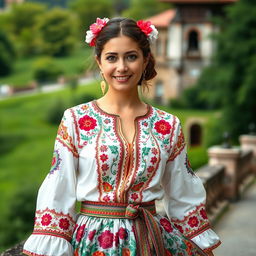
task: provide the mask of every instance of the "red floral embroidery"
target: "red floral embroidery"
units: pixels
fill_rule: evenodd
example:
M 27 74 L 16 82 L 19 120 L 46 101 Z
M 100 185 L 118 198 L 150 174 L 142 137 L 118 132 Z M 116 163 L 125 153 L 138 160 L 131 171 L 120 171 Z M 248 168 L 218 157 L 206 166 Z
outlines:
M 118 247 L 119 245 L 119 235 L 117 231 L 114 238 L 115 246 Z
M 169 233 L 173 231 L 173 228 L 171 224 L 166 218 L 162 218 L 160 221 L 161 224 L 165 230 Z
M 198 218 L 194 216 L 190 218 L 189 219 L 188 223 L 190 227 L 197 227 L 199 224 Z
M 52 218 L 50 214 L 46 214 L 42 216 L 41 223 L 43 226 L 48 226 L 51 222 Z
M 105 202 L 109 202 L 110 201 L 110 197 L 107 195 L 103 197 L 103 199 Z
M 64 230 L 68 230 L 68 229 L 70 225 L 69 220 L 67 218 L 64 218 L 60 219 L 59 223 L 59 227 Z
M 103 182 L 103 189 L 105 192 L 109 192 L 113 190 L 113 189 L 112 185 L 106 182 Z
M 113 245 L 114 236 L 113 233 L 108 230 L 107 230 L 103 232 L 98 238 L 99 243 L 102 248 L 105 249 L 111 248 Z
M 133 193 L 132 195 L 131 193 L 131 197 L 135 202 L 138 198 L 138 194 L 137 193 Z
M 158 154 L 158 150 L 156 148 L 152 148 L 151 150 L 154 155 L 157 155 Z
M 89 240 L 92 241 L 95 235 L 96 231 L 97 230 L 92 230 L 94 231 L 90 231 L 88 235 Z
M 148 172 L 152 172 L 156 169 L 152 166 L 149 166 L 147 169 Z
M 105 171 L 107 171 L 109 169 L 109 165 L 107 164 L 103 164 L 102 166 L 102 170 Z
M 87 115 L 83 116 L 83 117 L 79 119 L 78 124 L 79 122 L 79 126 L 81 130 L 89 131 L 93 129 L 97 126 L 97 123 L 95 119 Z
M 102 145 L 101 147 L 100 145 L 100 151 L 102 152 L 106 152 L 108 148 L 106 145 Z
M 39 234 L 40 235 L 45 235 L 45 234 L 63 238 L 67 240 L 67 241 L 71 241 L 73 232 L 75 226 L 75 222 L 69 214 L 64 214 L 61 212 L 57 212 L 53 210 L 47 208 L 44 210 L 38 210 L 36 211 L 36 215 L 34 229 L 33 234 L 35 235 Z
M 154 164 L 157 162 L 157 158 L 156 157 L 152 157 L 150 161 L 153 165 Z
M 79 242 L 80 242 L 83 236 L 85 227 L 87 225 L 83 224 L 85 225 L 80 226 L 77 231 L 76 236 L 76 241 Z
M 122 227 L 121 227 L 118 232 L 119 238 L 122 239 L 126 239 L 128 237 L 128 233 L 126 229 Z
M 184 135 L 182 129 L 180 129 L 180 133 L 179 133 L 177 141 L 173 148 L 172 152 L 168 160 L 169 161 L 173 161 L 180 153 L 184 148 L 186 144 L 185 145 L 185 140 Z
M 192 243 L 186 240 L 184 242 L 186 245 L 186 251 L 188 254 L 188 256 L 194 255 L 192 253 L 193 246 Z
M 200 210 L 200 214 L 203 219 L 207 219 L 207 214 L 205 209 L 204 208 Z
M 102 162 L 104 162 L 108 160 L 108 156 L 106 154 L 102 154 L 101 156 L 100 154 L 100 158 Z
M 205 213 L 205 208 L 204 204 L 200 204 L 202 205 L 197 206 L 194 211 L 190 212 L 182 219 L 172 218 L 171 220 L 174 224 L 180 231 L 179 227 L 181 227 L 183 231 L 181 232 L 185 235 L 191 239 L 192 238 L 198 235 L 208 229 L 209 229 L 209 221 Z
M 142 187 L 144 184 L 144 182 L 141 182 L 135 185 L 131 188 L 133 191 L 139 191 Z
M 171 129 L 171 126 L 167 121 L 163 120 L 159 120 L 161 121 L 157 121 L 155 124 L 155 127 L 154 127 L 158 133 L 161 133 L 163 135 L 169 134 Z
M 182 226 L 178 225 L 179 224 L 174 224 L 174 225 L 182 234 L 184 232 Z
M 104 120 L 104 123 L 109 124 L 111 122 L 110 119 L 108 119 L 108 118 Z

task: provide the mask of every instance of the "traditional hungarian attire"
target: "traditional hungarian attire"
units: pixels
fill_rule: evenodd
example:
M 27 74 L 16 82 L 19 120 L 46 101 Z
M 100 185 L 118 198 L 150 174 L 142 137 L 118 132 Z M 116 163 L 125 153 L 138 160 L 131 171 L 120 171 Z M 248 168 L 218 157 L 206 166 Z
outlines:
M 59 127 L 56 139 L 51 169 L 39 190 L 34 229 L 32 234 L 25 243 L 23 252 L 28 255 L 53 256 L 106 256 L 123 255 L 127 256 L 168 255 L 202 255 L 218 246 L 220 242 L 218 237 L 210 227 L 205 208 L 205 191 L 201 181 L 191 169 L 187 155 L 183 132 L 178 118 L 168 113 L 148 105 L 148 110 L 146 114 L 135 119 L 135 133 L 133 143 L 129 144 L 122 133 L 120 116 L 107 113 L 100 108 L 95 100 L 66 110 Z M 156 213 L 154 200 L 163 200 L 167 218 Z M 76 210 L 77 202 L 81 202 L 79 214 Z

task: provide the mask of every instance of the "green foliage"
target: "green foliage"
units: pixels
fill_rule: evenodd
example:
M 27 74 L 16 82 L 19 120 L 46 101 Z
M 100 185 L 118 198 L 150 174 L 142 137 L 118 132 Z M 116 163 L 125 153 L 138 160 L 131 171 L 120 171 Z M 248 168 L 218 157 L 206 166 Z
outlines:
M 0 30 L 0 76 L 5 76 L 11 73 L 12 71 L 13 65 L 15 58 L 15 52 L 14 47 L 11 41 L 8 37 L 6 33 Z
M 37 28 L 38 30 L 38 34 L 40 41 L 39 43 L 42 53 L 53 56 L 66 56 L 71 54 L 76 45 L 77 39 L 77 17 L 73 14 L 70 11 L 58 8 L 50 9 L 45 15 L 40 16 L 38 20 Z
M 49 57 L 44 57 L 37 60 L 34 65 L 34 79 L 41 83 L 48 82 L 56 81 L 58 77 L 62 74 L 63 74 L 63 69 L 55 62 L 53 58 Z
M 171 8 L 171 5 L 168 3 L 161 3 L 160 1 L 152 0 L 131 0 L 131 7 L 123 12 L 122 15 L 125 17 L 134 18 L 132 19 L 138 20 L 148 18 L 161 12 Z
M 82 37 L 86 36 L 85 35 L 85 31 L 88 30 L 90 25 L 95 22 L 97 17 L 104 18 L 104 17 L 108 17 L 109 18 L 113 16 L 113 10 L 112 1 L 106 0 L 97 0 L 97 2 L 94 1 L 96 0 L 75 0 L 70 2 L 70 6 L 71 10 L 77 14 L 79 18 L 80 23 L 80 27 L 79 31 L 83 32 L 82 33 Z
M 25 2 L 21 5 L 13 5 L 7 17 L 8 23 L 7 29 L 16 43 L 16 46 L 18 50 L 19 55 L 24 56 L 28 56 L 38 54 L 38 40 L 36 28 L 36 25 L 38 17 L 43 16 L 46 10 L 46 6 L 42 4 Z

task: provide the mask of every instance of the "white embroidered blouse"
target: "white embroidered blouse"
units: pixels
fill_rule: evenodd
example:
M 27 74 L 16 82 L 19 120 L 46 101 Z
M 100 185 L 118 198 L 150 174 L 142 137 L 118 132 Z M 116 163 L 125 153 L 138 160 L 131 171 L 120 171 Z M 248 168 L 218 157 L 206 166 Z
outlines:
M 56 139 L 51 169 L 40 188 L 38 195 L 34 231 L 24 245 L 24 253 L 29 255 L 66 256 L 73 256 L 73 249 L 70 243 L 77 216 L 75 209 L 76 201 L 82 201 L 86 200 L 93 201 L 135 203 L 163 199 L 165 209 L 170 220 L 182 233 L 191 239 L 203 250 L 211 250 L 219 245 L 219 238 L 210 227 L 205 208 L 205 191 L 201 181 L 192 171 L 187 156 L 184 138 L 180 123 L 177 117 L 148 105 L 148 113 L 135 119 L 136 131 L 132 145 L 129 145 L 122 134 L 119 116 L 106 113 L 98 107 L 96 100 L 66 110 L 59 127 Z

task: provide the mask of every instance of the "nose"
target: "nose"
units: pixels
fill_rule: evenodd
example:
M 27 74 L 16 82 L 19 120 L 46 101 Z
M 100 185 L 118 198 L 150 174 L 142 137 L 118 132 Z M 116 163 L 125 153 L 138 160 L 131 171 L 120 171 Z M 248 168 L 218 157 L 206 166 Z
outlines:
M 127 63 L 124 61 L 126 60 L 120 59 L 118 62 L 117 70 L 119 73 L 123 73 L 127 71 L 128 70 Z

